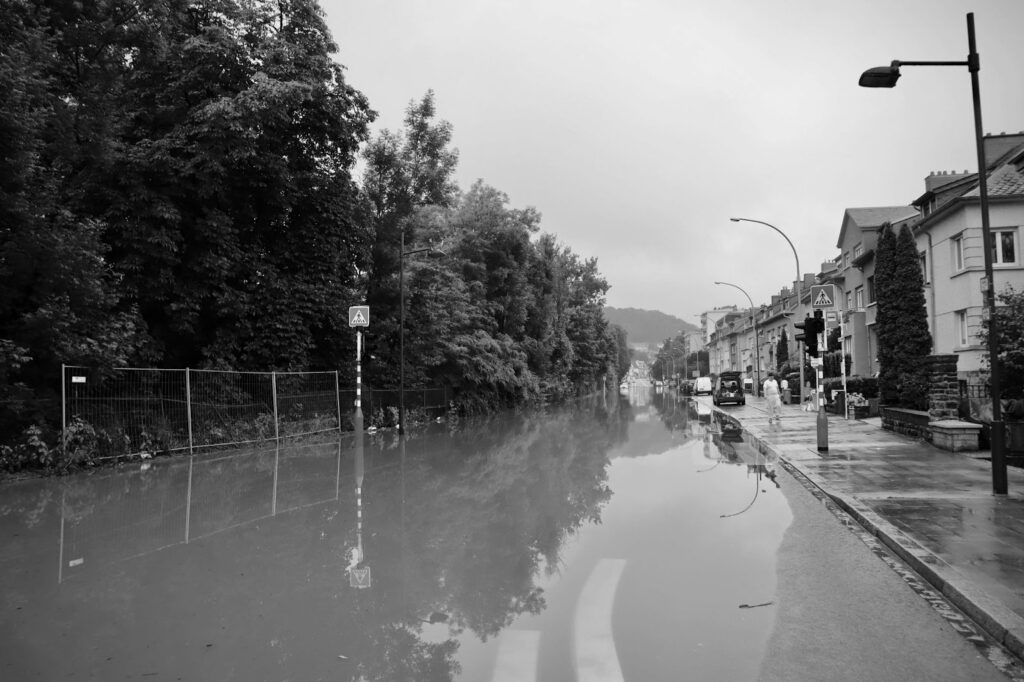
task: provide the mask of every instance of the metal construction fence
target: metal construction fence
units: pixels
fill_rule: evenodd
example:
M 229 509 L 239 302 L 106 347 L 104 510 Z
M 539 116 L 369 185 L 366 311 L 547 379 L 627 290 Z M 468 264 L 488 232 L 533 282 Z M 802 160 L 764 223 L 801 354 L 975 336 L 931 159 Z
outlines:
M 216 370 L 120 368 L 109 370 L 64 365 L 62 380 L 62 435 L 66 448 L 85 447 L 100 459 L 140 453 L 235 445 L 350 428 L 356 390 L 340 388 L 338 371 L 302 372 L 243 372 Z M 399 391 L 362 388 L 363 413 L 386 423 L 391 414 L 397 414 Z M 446 409 L 448 402 L 447 389 L 441 388 L 406 390 L 406 405 L 411 409 Z

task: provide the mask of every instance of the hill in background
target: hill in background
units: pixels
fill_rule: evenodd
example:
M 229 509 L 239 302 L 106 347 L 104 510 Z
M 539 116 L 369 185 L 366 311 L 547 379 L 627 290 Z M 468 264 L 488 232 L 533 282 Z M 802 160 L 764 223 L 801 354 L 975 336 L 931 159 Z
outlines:
M 622 308 L 604 307 L 604 318 L 610 323 L 618 325 L 626 330 L 629 344 L 661 344 L 665 339 L 675 336 L 680 330 L 691 331 L 698 329 L 698 327 L 679 318 L 657 311 L 652 311 L 633 308 Z

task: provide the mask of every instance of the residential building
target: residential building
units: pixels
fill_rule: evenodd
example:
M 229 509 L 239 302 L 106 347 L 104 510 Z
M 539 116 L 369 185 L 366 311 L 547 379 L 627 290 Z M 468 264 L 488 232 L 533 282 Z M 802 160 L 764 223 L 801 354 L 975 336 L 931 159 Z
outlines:
M 912 203 L 922 214 L 913 222 L 918 250 L 921 254 L 925 277 L 925 294 L 935 354 L 958 354 L 958 375 L 969 384 L 983 384 L 987 368 L 987 350 L 982 337 L 982 322 L 985 312 L 984 256 L 978 173 L 932 173 L 925 181 L 925 193 Z M 997 296 L 1009 286 L 1024 291 L 1024 255 L 1021 250 L 1024 221 L 1024 133 L 987 135 L 984 140 L 991 233 L 993 237 L 992 254 L 994 285 Z
M 885 207 L 847 208 L 844 214 L 837 243 L 839 254 L 830 268 L 824 267 L 818 281 L 836 285 L 837 309 L 841 316 L 843 332 L 841 336 L 844 354 L 851 356 L 850 375 L 873 376 L 878 372 L 876 320 L 876 306 L 874 286 L 874 256 L 880 230 L 884 225 L 891 224 L 898 229 L 918 215 L 918 210 L 912 206 L 890 206 Z

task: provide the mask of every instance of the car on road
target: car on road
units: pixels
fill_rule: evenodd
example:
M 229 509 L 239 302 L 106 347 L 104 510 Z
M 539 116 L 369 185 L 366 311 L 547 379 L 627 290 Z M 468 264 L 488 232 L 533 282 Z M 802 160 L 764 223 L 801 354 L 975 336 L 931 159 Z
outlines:
M 694 389 L 694 395 L 700 395 L 705 394 L 709 395 L 713 394 L 713 384 L 710 376 L 697 377 Z
M 713 401 L 715 405 L 721 405 L 725 403 L 732 403 L 741 405 L 745 405 L 745 397 L 741 372 L 731 371 L 727 371 L 719 374 L 713 395 Z

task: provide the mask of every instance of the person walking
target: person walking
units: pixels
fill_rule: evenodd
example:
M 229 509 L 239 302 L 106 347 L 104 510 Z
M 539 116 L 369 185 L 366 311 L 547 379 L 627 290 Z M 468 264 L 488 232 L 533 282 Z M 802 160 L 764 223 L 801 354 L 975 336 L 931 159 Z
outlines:
M 767 378 L 763 384 L 763 393 L 767 401 L 769 418 L 768 423 L 781 422 L 781 398 L 780 389 L 775 377 L 774 372 L 770 372 Z

